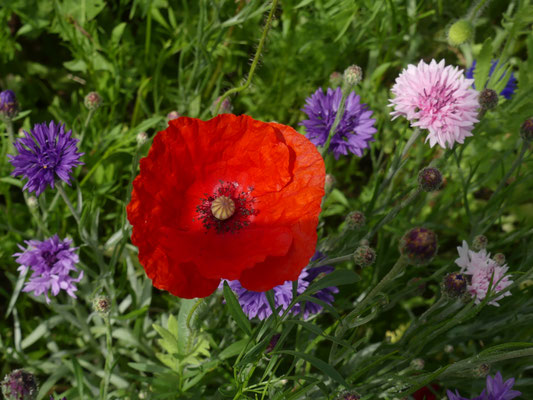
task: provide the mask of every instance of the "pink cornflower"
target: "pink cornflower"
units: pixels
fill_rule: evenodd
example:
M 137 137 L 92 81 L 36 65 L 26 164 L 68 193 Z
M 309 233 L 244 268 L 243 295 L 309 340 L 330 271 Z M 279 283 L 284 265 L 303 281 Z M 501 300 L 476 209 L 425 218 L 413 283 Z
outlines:
M 411 122 L 411 126 L 429 130 L 429 133 L 426 139 L 432 148 L 437 142 L 442 148 L 451 148 L 455 142 L 463 143 L 465 138 L 471 136 L 474 123 L 478 122 L 477 118 L 479 105 L 477 91 L 471 87 L 475 80 L 465 78 L 462 71 L 458 67 L 446 66 L 443 59 L 438 63 L 433 59 L 429 65 L 422 61 L 417 66 L 410 64 L 398 77 L 392 89 L 395 98 L 390 100 L 389 106 L 394 106 L 394 111 L 390 113 L 394 119 L 399 116 L 403 116 Z
M 461 269 L 461 273 L 471 276 L 471 281 L 467 287 L 468 292 L 475 298 L 475 303 L 478 304 L 485 298 L 492 278 L 492 286 L 491 290 L 501 295 L 487 303 L 491 305 L 498 306 L 500 305 L 496 302 L 511 294 L 509 290 L 502 293 L 502 291 L 513 283 L 509 275 L 506 275 L 508 268 L 507 264 L 500 265 L 490 258 L 490 254 L 484 249 L 478 252 L 470 251 L 466 241 L 463 241 L 462 247 L 457 247 L 459 257 L 454 261 Z

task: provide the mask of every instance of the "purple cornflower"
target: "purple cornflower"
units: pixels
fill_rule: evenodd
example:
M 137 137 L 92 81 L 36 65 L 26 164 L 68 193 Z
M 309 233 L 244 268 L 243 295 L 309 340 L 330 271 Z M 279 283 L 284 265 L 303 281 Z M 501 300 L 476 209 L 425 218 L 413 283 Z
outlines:
M 78 271 L 75 265 L 79 260 L 78 256 L 75 252 L 76 248 L 71 248 L 72 240 L 68 239 L 60 240 L 57 234 L 43 241 L 31 240 L 24 242 L 29 246 L 25 248 L 19 245 L 22 252 L 14 254 L 17 263 L 21 265 L 18 269 L 21 274 L 25 274 L 30 267 L 33 272 L 29 280 L 25 285 L 23 291 L 26 292 L 33 292 L 36 297 L 44 293 L 46 302 L 50 303 L 48 296 L 48 291 L 51 290 L 53 296 L 57 296 L 60 290 L 65 290 L 69 296 L 76 298 L 74 292 L 78 290 L 74 283 L 79 282 L 83 276 L 83 270 L 76 279 L 69 275 L 71 271 Z
M 30 134 L 24 130 L 26 136 L 17 140 L 14 145 L 19 154 L 14 156 L 8 155 L 10 162 L 15 168 L 11 175 L 16 176 L 22 176 L 29 179 L 23 188 L 31 192 L 35 191 L 38 197 L 49 184 L 53 189 L 56 176 L 70 185 L 70 177 L 72 168 L 83 163 L 78 160 L 85 153 L 78 153 L 77 144 L 78 140 L 71 137 L 72 131 L 65 132 L 65 126 L 51 121 L 48 127 L 45 123 L 35 125 Z
M 499 93 L 504 97 L 509 100 L 513 95 L 517 85 L 517 81 L 515 77 L 512 71 L 505 88 Z M 476 60 L 474 60 L 472 66 L 467 70 L 465 74 L 467 79 L 474 79 L 474 73 L 476 66 Z M 489 73 L 489 77 L 492 75 L 498 63 L 498 60 L 492 60 L 491 67 Z M 505 76 L 501 76 L 500 80 L 505 78 Z M 473 83 L 472 86 L 475 90 L 475 86 Z
M 14 92 L 10 90 L 6 90 L 1 92 L 0 93 L 0 115 L 1 115 L 7 118 L 11 118 L 15 116 L 18 112 L 18 103 Z
M 330 142 L 329 150 L 333 153 L 336 159 L 342 154 L 347 155 L 348 151 L 360 157 L 363 155 L 363 150 L 369 147 L 369 142 L 376 140 L 372 137 L 378 130 L 374 127 L 375 119 L 370 118 L 373 112 L 367 109 L 367 105 L 360 102 L 360 96 L 352 91 L 348 96 L 345 103 L 345 111 Z M 306 99 L 306 106 L 302 109 L 310 118 L 299 123 L 307 129 L 306 137 L 317 146 L 323 146 L 327 141 L 329 133 L 333 125 L 342 97 L 342 91 L 339 87 L 335 89 L 328 88 L 325 94 L 321 87 L 312 95 Z
M 17 369 L 6 375 L 1 383 L 1 387 L 3 396 L 6 400 L 32 400 L 37 397 L 38 387 L 34 375 L 22 369 Z
M 521 392 L 511 389 L 516 379 L 512 378 L 504 382 L 501 373 L 497 372 L 494 378 L 487 376 L 486 383 L 486 387 L 479 396 L 472 398 L 471 400 L 511 400 L 521 395 Z M 449 400 L 470 400 L 461 396 L 456 389 L 455 394 L 448 390 L 447 393 Z
M 267 318 L 273 313 L 267 299 L 265 292 L 256 292 L 244 289 L 238 280 L 233 281 L 227 281 L 230 287 L 238 297 L 241 306 L 245 314 L 251 319 L 257 316 L 261 321 Z M 333 271 L 334 267 L 330 266 L 321 266 L 302 270 L 298 279 L 297 294 L 299 295 L 305 292 L 305 291 L 315 278 L 324 274 L 328 274 Z M 281 306 L 280 316 L 292 301 L 292 281 L 287 281 L 273 288 L 276 309 Z M 327 287 L 315 293 L 311 296 L 331 305 L 334 300 L 333 294 L 338 292 L 337 287 Z M 319 313 L 323 307 L 317 303 L 311 302 L 305 302 L 304 319 L 308 319 L 309 315 Z M 296 303 L 290 312 L 297 314 L 301 313 L 302 303 Z M 317 252 L 311 260 L 317 260 L 323 258 L 322 254 Z

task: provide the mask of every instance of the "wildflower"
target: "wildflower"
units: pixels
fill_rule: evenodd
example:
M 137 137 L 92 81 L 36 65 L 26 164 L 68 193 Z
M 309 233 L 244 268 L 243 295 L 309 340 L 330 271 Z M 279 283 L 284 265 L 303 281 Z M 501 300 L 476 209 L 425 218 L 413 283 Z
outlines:
M 478 396 L 471 400 L 511 400 L 521 395 L 522 393 L 512 389 L 515 381 L 514 377 L 504 382 L 501 373 L 497 372 L 494 378 L 487 376 L 486 381 L 486 387 L 479 396 Z M 456 389 L 455 393 L 448 390 L 447 393 L 449 400 L 469 400 L 460 395 Z
M 468 280 L 466 275 L 459 273 L 450 273 L 445 276 L 442 285 L 442 290 L 445 295 L 451 298 L 457 298 L 462 296 L 466 292 L 468 284 Z
M 471 136 L 474 123 L 478 122 L 477 118 L 479 105 L 477 92 L 470 87 L 474 80 L 464 78 L 463 72 L 456 67 L 446 66 L 443 60 L 437 64 L 434 59 L 428 65 L 422 59 L 418 65 L 408 65 L 407 69 L 403 70 L 392 89 L 395 98 L 390 100 L 389 106 L 394 106 L 393 119 L 401 115 L 411 122 L 411 126 L 430 131 L 425 141 L 429 141 L 431 147 L 438 143 L 442 148 L 451 148 L 455 142 L 463 143 L 465 138 Z
M 498 95 L 494 90 L 485 88 L 480 92 L 479 99 L 479 103 L 482 109 L 485 110 L 489 110 L 493 109 L 498 105 L 499 99 Z
M 360 211 L 352 211 L 347 215 L 345 220 L 348 228 L 351 229 L 358 229 L 364 226 L 365 222 L 366 219 L 364 214 Z
M 16 116 L 18 112 L 19 107 L 18 106 L 18 102 L 16 96 L 14 92 L 10 90 L 7 90 L 0 92 L 0 116 L 10 119 Z
M 513 73 L 511 72 L 509 79 L 504 89 L 499 94 L 504 97 L 508 100 L 511 99 L 512 95 L 513 95 L 517 85 L 517 81 Z M 471 67 L 465 72 L 466 79 L 474 79 L 474 73 L 476 66 L 477 62 L 478 61 L 474 60 Z M 491 63 L 491 67 L 489 71 L 489 78 L 493 73 L 498 64 L 498 60 L 493 60 Z M 475 90 L 475 86 L 472 82 L 472 86 Z M 500 79 L 504 79 L 504 75 Z
M 22 176 L 28 180 L 23 189 L 33 192 L 38 196 L 45 190 L 48 185 L 54 188 L 56 177 L 70 185 L 71 172 L 74 167 L 84 164 L 78 160 L 85 153 L 78 153 L 77 144 L 78 140 L 71 137 L 72 131 L 65 132 L 65 126 L 51 121 L 48 127 L 45 123 L 35 125 L 29 133 L 24 131 L 25 137 L 17 139 L 13 146 L 19 152 L 16 156 L 8 155 L 10 162 L 15 168 L 11 175 Z
M 6 400 L 33 400 L 37 398 L 38 387 L 34 375 L 22 369 L 17 369 L 5 376 L 3 381 L 1 382 L 2 392 Z
M 418 178 L 418 182 L 423 191 L 429 192 L 436 191 L 441 187 L 442 183 L 442 175 L 440 171 L 436 168 L 432 167 L 427 167 L 422 169 L 419 173 Z
M 257 292 L 248 290 L 242 287 L 239 281 L 235 280 L 227 283 L 237 296 L 242 309 L 249 319 L 256 317 L 262 320 L 266 319 L 273 313 L 269 303 L 265 292 Z M 297 281 L 297 295 L 302 294 L 315 279 L 321 275 L 328 274 L 333 271 L 334 267 L 330 266 L 321 266 L 319 267 L 309 268 L 302 271 Z M 293 299 L 292 294 L 293 283 L 289 280 L 280 285 L 273 287 L 275 304 L 276 308 L 281 306 L 280 315 L 285 311 Z M 304 304 L 297 303 L 291 311 L 294 315 L 302 313 L 302 307 L 304 305 L 303 316 L 306 320 L 310 315 L 319 313 L 323 308 L 321 305 L 313 302 L 308 302 Z M 338 293 L 338 288 L 334 287 L 328 287 L 320 290 L 311 296 L 314 297 L 328 304 L 332 304 L 334 300 L 333 294 Z M 311 260 L 319 260 L 325 257 L 318 251 Z
M 405 233 L 401 239 L 399 248 L 401 253 L 410 264 L 417 265 L 423 265 L 429 263 L 437 253 L 437 235 L 432 231 L 426 228 L 420 227 L 416 227 Z
M 84 104 L 87 109 L 91 110 L 95 110 L 100 107 L 101 103 L 102 103 L 102 99 L 99 93 L 94 91 L 92 91 L 87 94 L 84 99 Z
M 474 29 L 470 21 L 466 20 L 459 20 L 452 24 L 448 32 L 448 39 L 449 43 L 453 46 L 458 46 L 470 40 L 473 36 Z
M 533 116 L 532 118 L 528 118 L 521 126 L 520 130 L 520 134 L 523 140 L 526 141 L 533 141 Z
M 264 123 L 243 115 L 222 114 L 208 121 L 184 117 L 170 121 L 168 128 L 155 136 L 148 156 L 141 160 L 140 171 L 133 184 L 132 200 L 127 208 L 128 218 L 133 226 L 132 241 L 139 249 L 139 259 L 154 286 L 184 298 L 206 297 L 216 289 L 221 279 L 238 280 L 245 289 L 260 292 L 269 290 L 288 281 L 296 280 L 314 253 L 317 239 L 316 229 L 324 187 L 324 162 L 316 149 L 307 139 L 290 127 L 275 123 Z
M 512 294 L 508 291 L 503 290 L 513 283 L 508 274 L 507 276 L 508 267 L 506 264 L 500 265 L 490 258 L 490 254 L 484 249 L 477 252 L 469 250 L 467 242 L 463 240 L 462 247 L 457 248 L 459 256 L 454 262 L 461 268 L 460 272 L 471 276 L 471 281 L 468 285 L 467 290 L 475 299 L 475 303 L 478 304 L 486 297 L 490 284 L 495 293 L 501 294 L 495 299 L 487 303 L 496 306 L 500 305 L 496 302 L 507 296 Z
M 227 96 L 222 102 L 219 111 L 219 113 L 231 113 L 233 107 L 232 106 L 231 101 Z M 221 96 L 219 96 L 213 103 L 211 107 L 211 112 L 214 114 L 218 105 L 220 102 Z
M 478 251 L 485 249 L 488 243 L 488 240 L 486 236 L 482 235 L 478 235 L 476 236 L 475 236 L 472 242 L 472 246 L 473 250 Z
M 331 140 L 329 149 L 334 155 L 337 160 L 341 154 L 347 155 L 348 151 L 361 157 L 364 149 L 369 148 L 369 142 L 376 140 L 372 137 L 377 131 L 374 125 L 376 120 L 369 117 L 374 113 L 367 109 L 366 104 L 360 104 L 360 96 L 351 91 L 346 100 L 344 113 Z M 306 106 L 302 109 L 310 118 L 299 123 L 306 128 L 306 135 L 312 143 L 318 146 L 324 146 L 328 139 L 329 133 L 333 125 L 342 97 L 342 90 L 338 88 L 334 90 L 329 87 L 325 95 L 320 87 L 315 93 L 306 99 Z
M 48 296 L 48 291 L 51 290 L 53 296 L 57 296 L 60 290 L 65 290 L 69 296 L 76 298 L 74 292 L 78 290 L 74 283 L 79 282 L 83 276 L 83 271 L 80 272 L 79 276 L 75 279 L 69 275 L 71 271 L 77 271 L 75 264 L 79 261 L 79 257 L 75 252 L 76 248 L 71 248 L 72 240 L 68 239 L 60 240 L 57 234 L 43 241 L 31 240 L 24 242 L 28 245 L 27 249 L 19 245 L 22 252 L 14 254 L 17 263 L 21 265 L 18 269 L 21 274 L 25 274 L 30 268 L 33 274 L 23 288 L 23 292 L 32 292 L 36 297 L 44 293 L 46 302 L 50 303 Z
M 355 264 L 364 267 L 372 265 L 375 261 L 376 257 L 375 250 L 370 247 L 365 245 L 360 245 L 354 253 L 354 260 Z
M 363 75 L 363 73 L 362 68 L 356 65 L 350 65 L 344 72 L 343 77 L 344 81 L 349 87 L 354 86 L 361 82 Z

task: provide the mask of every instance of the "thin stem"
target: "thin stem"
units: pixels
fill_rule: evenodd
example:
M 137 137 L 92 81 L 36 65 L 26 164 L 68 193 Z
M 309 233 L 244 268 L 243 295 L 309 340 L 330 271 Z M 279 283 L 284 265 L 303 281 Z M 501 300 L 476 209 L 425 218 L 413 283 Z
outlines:
M 526 141 L 523 141 L 522 146 L 522 148 L 517 158 L 507 173 L 501 181 L 497 188 L 489 200 L 490 201 L 503 187 L 506 183 L 509 178 L 515 170 L 521 163 L 526 152 L 528 148 L 528 144 L 530 144 Z
M 79 148 L 81 148 L 81 145 L 83 141 L 87 128 L 94 114 L 95 110 L 94 109 L 90 109 L 84 124 L 80 135 L 80 139 L 78 145 Z
M 474 20 L 478 18 L 478 14 L 483 7 L 484 7 L 486 3 L 490 2 L 490 0 L 480 0 L 477 5 L 468 13 L 467 18 L 467 19 L 472 20 Z
M 248 88 L 251 83 L 252 78 L 259 61 L 259 58 L 265 42 L 266 41 L 266 37 L 270 28 L 274 13 L 277 6 L 278 0 L 273 0 L 271 9 L 268 16 L 262 35 L 249 72 L 247 79 L 244 84 L 236 88 L 233 88 L 225 92 L 220 98 L 216 107 L 214 115 L 218 115 L 221 106 L 224 100 L 231 95 L 242 91 Z
M 337 127 L 340 122 L 342 117 L 344 113 L 345 103 L 349 92 L 349 88 L 343 88 L 341 101 L 338 107 L 333 125 L 331 127 L 330 131 L 329 131 L 327 140 L 323 147 L 322 152 L 326 152 L 329 148 L 332 138 L 334 135 Z
M 106 327 L 106 354 L 104 370 L 104 378 L 101 383 L 100 390 L 100 400 L 107 400 L 107 396 L 110 379 L 111 373 L 111 369 L 113 361 L 112 344 L 112 339 L 111 326 L 109 316 L 105 316 L 104 319 Z
M 58 191 L 70 210 L 78 225 L 81 229 L 81 221 L 80 216 L 77 211 L 73 206 L 68 197 L 61 182 L 58 182 L 56 185 Z

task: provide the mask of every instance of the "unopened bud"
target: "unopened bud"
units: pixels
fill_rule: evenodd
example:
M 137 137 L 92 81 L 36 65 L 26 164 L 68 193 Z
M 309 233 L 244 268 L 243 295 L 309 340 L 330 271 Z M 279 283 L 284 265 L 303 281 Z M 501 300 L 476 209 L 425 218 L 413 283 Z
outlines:
M 473 374 L 478 377 L 485 377 L 489 374 L 490 370 L 490 365 L 486 363 L 483 363 L 473 370 Z
M 330 83 L 331 88 L 335 88 L 341 85 L 343 80 L 343 76 L 340 72 L 336 71 L 332 73 L 331 74 L 329 79 Z
M 524 141 L 533 141 L 533 117 L 526 119 L 526 121 L 521 125 L 520 134 L 521 136 Z
M 427 167 L 422 169 L 419 173 L 418 178 L 418 182 L 423 191 L 429 192 L 436 191 L 441 187 L 443 179 L 442 175 L 438 169 L 433 167 Z
M 343 392 L 338 398 L 337 396 L 337 400 L 358 400 L 362 397 L 356 392 L 354 391 L 350 391 L 348 392 Z
M 474 29 L 470 21 L 466 20 L 460 20 L 452 24 L 448 32 L 448 39 L 449 43 L 453 46 L 458 46 L 464 43 L 473 38 Z
M 453 352 L 454 351 L 454 347 L 452 345 L 448 344 L 444 346 L 444 352 L 449 354 Z
M 498 253 L 493 256 L 493 260 L 500 266 L 503 266 L 506 262 L 506 258 L 504 254 L 502 253 Z
M 278 342 L 281 335 L 282 334 L 277 334 L 273 335 L 265 351 L 266 354 L 272 352 Z
M 358 229 L 362 228 L 365 224 L 365 215 L 360 211 L 352 211 L 347 215 L 345 220 L 348 228 L 351 229 Z
M 412 360 L 410 364 L 411 368 L 415 369 L 416 370 L 423 370 L 425 365 L 425 363 L 423 359 L 419 358 L 416 358 Z
M 85 96 L 84 103 L 85 107 L 90 110 L 95 110 L 101 105 L 102 101 L 102 99 L 98 92 L 92 91 Z
M 330 174 L 326 174 L 325 177 L 325 192 L 328 193 L 332 190 L 336 183 L 336 180 L 334 176 Z
M 350 86 L 354 86 L 361 82 L 361 81 L 363 77 L 363 73 L 362 68 L 356 65 L 350 65 L 344 72 L 343 78 L 345 83 Z
M 374 249 L 368 246 L 359 246 L 354 253 L 354 260 L 356 264 L 362 267 L 370 266 L 375 262 L 376 256 Z
M 231 113 L 232 109 L 232 106 L 231 101 L 227 96 L 222 102 L 219 109 L 219 114 L 230 113 Z M 221 97 L 218 97 L 213 103 L 211 109 L 212 115 L 216 112 L 217 107 L 220 102 Z
M 475 251 L 479 251 L 486 248 L 488 243 L 488 240 L 486 236 L 482 235 L 477 235 L 473 240 L 472 245 L 472 249 Z
M 148 140 L 148 136 L 146 132 L 139 132 L 136 136 L 136 141 L 139 146 L 140 146 L 144 145 L 147 141 Z
M 479 99 L 479 103 L 482 109 L 485 110 L 489 110 L 493 109 L 497 106 L 499 101 L 499 97 L 498 95 L 494 90 L 485 88 L 480 92 Z
M 416 227 L 405 233 L 403 237 L 401 238 L 399 247 L 400 253 L 404 256 L 408 263 L 415 265 L 423 265 L 429 263 L 437 253 L 437 235 L 432 231 L 426 228 L 420 227 Z
M 167 115 L 167 121 L 168 121 L 179 118 L 180 116 L 178 112 L 174 110 L 174 111 L 169 112 Z
M 108 296 L 97 296 L 93 301 L 93 307 L 95 311 L 102 315 L 108 315 L 111 307 L 111 303 L 110 300 Z
M 7 90 L 0 92 L 0 116 L 7 119 L 12 119 L 18 114 L 19 108 L 18 102 L 14 92 L 10 90 Z
M 443 294 L 450 298 L 458 298 L 462 296 L 467 290 L 468 282 L 466 275 L 459 273 L 450 273 L 445 276 L 441 285 L 442 290 Z
M 1 382 L 2 392 L 6 400 L 32 400 L 36 399 L 38 390 L 37 383 L 34 375 L 22 369 L 17 369 L 5 376 L 4 380 Z

